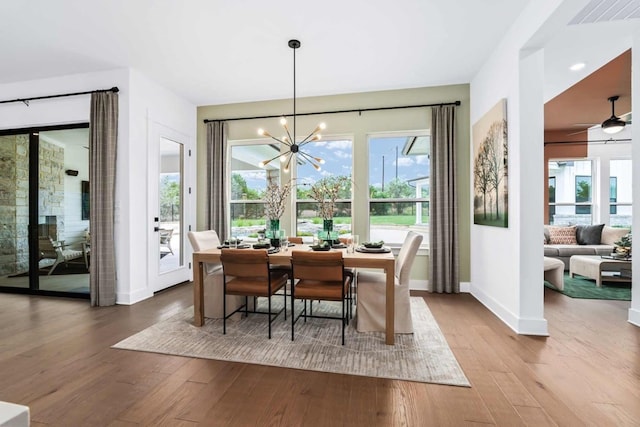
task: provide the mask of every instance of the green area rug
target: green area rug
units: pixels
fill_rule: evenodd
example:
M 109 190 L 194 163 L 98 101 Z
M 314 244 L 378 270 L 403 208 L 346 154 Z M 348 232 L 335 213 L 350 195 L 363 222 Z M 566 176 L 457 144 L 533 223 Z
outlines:
M 545 287 L 561 293 L 573 298 L 589 299 L 618 300 L 631 301 L 631 283 L 609 282 L 604 282 L 601 287 L 596 287 L 595 280 L 586 279 L 579 276 L 571 278 L 568 273 L 564 273 L 564 288 L 562 292 L 546 281 L 544 283 Z

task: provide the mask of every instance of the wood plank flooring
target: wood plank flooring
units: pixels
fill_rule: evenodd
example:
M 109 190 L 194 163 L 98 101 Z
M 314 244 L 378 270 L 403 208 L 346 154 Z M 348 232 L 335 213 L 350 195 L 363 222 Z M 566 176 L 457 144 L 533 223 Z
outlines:
M 191 283 L 162 292 L 151 299 L 134 305 L 90 309 L 88 301 L 6 294 L 0 294 L 0 399 L 30 406 L 33 426 L 201 426 L 462 426 L 466 425 L 531 426 L 640 426 L 640 329 L 626 322 L 628 302 L 573 299 L 545 289 L 545 312 L 551 334 L 549 338 L 518 336 L 469 295 L 423 295 L 473 388 L 454 387 L 296 370 L 111 349 L 111 345 L 193 304 Z

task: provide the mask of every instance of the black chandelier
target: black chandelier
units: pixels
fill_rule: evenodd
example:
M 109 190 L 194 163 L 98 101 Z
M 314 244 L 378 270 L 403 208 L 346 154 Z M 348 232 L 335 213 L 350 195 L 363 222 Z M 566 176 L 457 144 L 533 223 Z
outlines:
M 281 153 L 268 160 L 260 162 L 259 166 L 263 168 L 276 159 L 280 158 L 281 163 L 285 164 L 284 172 L 289 172 L 291 162 L 292 158 L 299 156 L 309 162 L 317 171 L 321 171 L 321 165 L 326 162 L 321 158 L 312 156 L 303 150 L 303 147 L 310 142 L 320 140 L 322 136 L 318 133 L 326 127 L 324 123 L 320 123 L 312 132 L 298 143 L 296 136 L 296 69 L 295 52 L 301 45 L 299 40 L 293 39 L 288 41 L 288 45 L 293 51 L 293 135 L 290 131 L 285 116 L 281 118 L 280 123 L 283 127 L 286 133 L 282 138 L 275 137 L 263 129 L 258 129 L 258 135 L 269 137 L 277 141 L 285 147 L 287 151 Z

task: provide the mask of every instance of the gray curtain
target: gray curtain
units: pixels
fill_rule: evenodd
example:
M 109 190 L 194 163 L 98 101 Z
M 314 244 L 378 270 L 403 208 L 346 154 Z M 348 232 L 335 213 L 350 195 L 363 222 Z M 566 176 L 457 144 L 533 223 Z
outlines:
M 228 236 L 227 214 L 226 185 L 226 167 L 225 156 L 227 144 L 227 131 L 228 127 L 226 122 L 218 121 L 207 122 L 206 134 L 207 156 L 207 192 L 206 213 L 205 224 L 207 229 L 211 229 L 216 231 L 222 241 Z
M 458 243 L 456 167 L 455 106 L 439 106 L 432 108 L 431 143 L 430 247 L 430 265 L 428 291 L 442 293 L 459 293 L 459 254 Z
M 118 114 L 118 94 L 110 91 L 93 93 L 91 99 L 89 149 L 90 211 L 91 260 L 90 285 L 90 297 L 92 306 L 107 306 L 116 304 L 116 271 L 114 237 L 114 215 Z

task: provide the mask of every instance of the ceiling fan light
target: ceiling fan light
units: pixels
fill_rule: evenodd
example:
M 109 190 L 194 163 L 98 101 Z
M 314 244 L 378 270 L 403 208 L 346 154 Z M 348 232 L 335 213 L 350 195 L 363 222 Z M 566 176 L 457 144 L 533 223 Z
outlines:
M 610 134 L 614 134 L 619 132 L 623 130 L 626 124 L 623 120 L 615 116 L 613 116 L 603 122 L 601 126 L 602 130 L 606 133 Z

